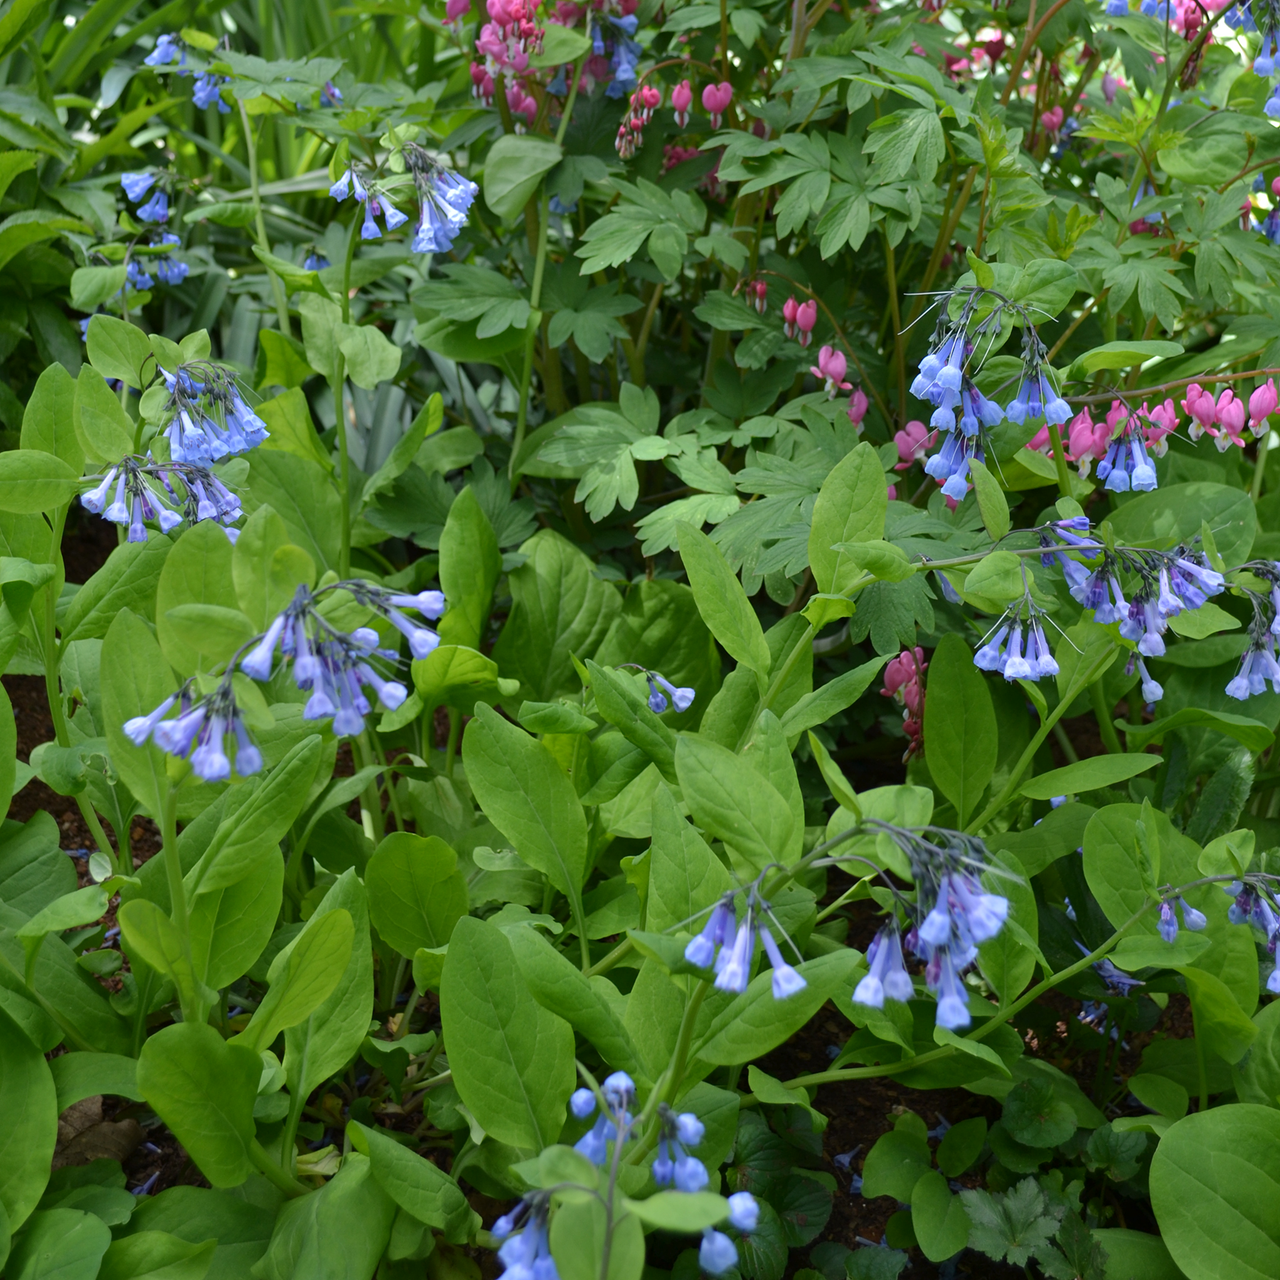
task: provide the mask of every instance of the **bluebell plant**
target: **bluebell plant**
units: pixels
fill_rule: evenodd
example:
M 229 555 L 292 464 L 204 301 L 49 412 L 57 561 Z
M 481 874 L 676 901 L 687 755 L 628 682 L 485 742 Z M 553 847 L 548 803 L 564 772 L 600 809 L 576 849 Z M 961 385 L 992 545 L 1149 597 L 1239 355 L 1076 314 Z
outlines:
M 158 463 L 148 454 L 141 458 L 128 456 L 109 468 L 92 488 L 81 495 L 80 502 L 85 509 L 115 523 L 129 526 L 128 542 L 147 541 L 147 523 L 155 522 L 162 533 L 169 534 L 185 521 L 190 524 L 211 518 L 232 532 L 230 528 L 242 515 L 241 501 L 208 467 L 186 462 Z
M 260 761 L 237 708 L 233 677 L 237 670 L 255 680 L 269 680 L 275 667 L 277 652 L 292 663 L 292 676 L 299 689 L 309 694 L 302 713 L 306 721 L 330 721 L 335 736 L 359 735 L 373 706 L 367 690 L 390 712 L 401 706 L 409 694 L 405 685 L 392 677 L 399 659 L 396 650 L 382 647 L 378 630 L 365 625 L 346 633 L 331 625 L 318 608 L 323 597 L 340 591 L 406 637 L 413 657 L 426 657 L 439 643 L 438 633 L 408 618 L 406 610 L 432 620 L 444 613 L 444 598 L 438 590 L 405 595 L 359 580 L 346 580 L 312 590 L 300 584 L 290 605 L 273 619 L 267 630 L 244 644 L 231 659 L 214 693 L 200 697 L 190 683 L 147 715 L 130 721 L 125 730 L 138 745 L 149 738 L 169 754 L 190 759 L 194 771 L 208 782 L 227 777 L 230 767 L 221 743 L 231 731 L 241 751 L 250 747 L 249 761 Z M 164 719 L 177 697 L 181 703 L 175 720 Z M 251 772 L 240 765 L 237 752 L 237 773 Z
M 263 421 L 246 403 L 233 376 L 222 367 L 206 360 L 183 363 L 173 372 L 162 368 L 160 372 L 169 397 L 166 407 L 167 423 L 163 430 L 169 444 L 170 456 L 175 461 L 208 465 L 230 456 L 246 452 L 261 443 L 269 434 Z
M 738 993 L 744 992 L 749 984 L 757 937 L 772 966 L 771 990 L 775 999 L 786 999 L 806 987 L 805 979 L 784 959 L 766 920 L 772 920 L 782 937 L 787 938 L 769 904 L 760 894 L 757 882 L 744 890 L 744 915 L 735 927 L 735 891 L 728 892 L 711 908 L 702 930 L 685 946 L 685 957 L 688 962 L 701 968 L 714 968 L 716 989 Z

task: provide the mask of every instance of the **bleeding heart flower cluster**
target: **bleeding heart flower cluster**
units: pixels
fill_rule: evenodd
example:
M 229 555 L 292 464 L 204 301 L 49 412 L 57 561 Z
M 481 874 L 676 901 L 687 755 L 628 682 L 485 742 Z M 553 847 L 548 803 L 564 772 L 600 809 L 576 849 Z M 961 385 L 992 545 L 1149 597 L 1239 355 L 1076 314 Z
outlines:
M 615 141 L 615 148 L 620 158 L 626 160 L 631 158 L 643 141 L 643 130 L 662 103 L 662 90 L 652 85 L 641 85 L 631 96 L 629 107 L 619 126 Z
M 817 322 L 817 302 L 813 299 L 809 299 L 802 303 L 797 303 L 795 297 L 791 295 L 783 305 L 784 333 L 786 337 L 796 339 L 802 347 L 807 347 L 812 342 L 812 334 Z
M 181 364 L 173 373 L 161 368 L 161 376 L 170 394 L 166 407 L 168 422 L 162 433 L 168 438 L 170 455 L 173 461 L 206 466 L 229 456 L 246 452 L 264 441 L 269 435 L 264 422 L 246 404 L 231 373 L 219 366 L 203 360 Z
M 132 456 L 109 468 L 94 487 L 80 496 L 81 505 L 87 510 L 117 524 L 129 525 L 128 542 L 146 542 L 148 521 L 156 523 L 162 533 L 169 533 L 184 521 L 193 524 L 206 519 L 216 520 L 225 527 L 233 524 L 242 514 L 240 499 L 207 467 L 183 462 L 156 463 L 149 454 L 141 460 Z M 228 536 L 238 536 L 238 531 L 228 529 Z
M 982 842 L 962 833 L 930 829 L 914 831 L 881 823 L 869 824 L 888 834 L 908 858 L 917 891 L 915 903 L 898 896 L 910 926 L 904 937 L 896 915 L 879 931 L 867 951 L 868 972 L 854 991 L 854 1003 L 882 1009 L 885 1000 L 910 1000 L 915 988 L 904 961 L 904 947 L 925 963 L 925 985 L 937 997 L 936 1025 L 953 1031 L 969 1026 L 968 1000 L 961 974 L 977 957 L 977 947 L 997 936 L 1006 921 L 1010 905 L 1005 897 L 984 891 L 979 876 L 992 870 Z
M 758 936 L 772 967 L 772 992 L 775 999 L 785 999 L 806 987 L 806 980 L 783 958 L 767 922 L 771 921 L 781 936 L 790 942 L 767 901 L 761 897 L 753 884 L 745 891 L 745 912 L 735 931 L 735 891 L 727 892 L 711 910 L 702 931 L 687 944 L 684 954 L 687 961 L 700 968 L 713 968 L 716 974 L 714 986 L 720 990 L 739 994 L 747 990 Z
M 911 650 L 905 650 L 886 665 L 881 695 L 893 698 L 903 706 L 903 728 L 908 740 L 908 746 L 903 758 L 905 762 L 921 749 L 924 696 L 923 676 L 928 666 L 923 649 L 918 646 Z

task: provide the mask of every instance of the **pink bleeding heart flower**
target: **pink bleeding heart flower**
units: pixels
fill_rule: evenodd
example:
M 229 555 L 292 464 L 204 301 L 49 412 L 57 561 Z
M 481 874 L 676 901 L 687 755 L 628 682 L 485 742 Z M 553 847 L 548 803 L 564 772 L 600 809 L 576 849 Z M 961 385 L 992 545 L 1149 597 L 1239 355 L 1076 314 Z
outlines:
M 1269 378 L 1266 383 L 1258 386 L 1251 395 L 1249 401 L 1250 424 L 1255 436 L 1260 437 L 1266 429 L 1266 419 L 1275 412 L 1280 401 L 1273 377 Z
M 847 360 L 842 351 L 830 346 L 824 346 L 820 349 L 817 365 L 810 368 L 810 372 L 816 377 L 824 380 L 824 388 L 828 394 L 828 399 L 834 399 L 838 390 L 851 390 L 851 383 L 844 380 L 847 370 Z
M 852 393 L 847 410 L 847 414 L 850 422 L 860 434 L 862 429 L 862 425 L 869 407 L 868 399 L 861 387 L 857 386 Z
M 896 485 L 890 482 L 887 486 L 887 497 L 889 501 L 897 501 L 897 496 Z
M 1236 398 L 1232 390 L 1228 389 L 1221 394 L 1216 407 L 1217 420 L 1222 429 L 1217 435 L 1215 442 L 1220 452 L 1224 452 L 1231 445 L 1244 446 L 1243 434 L 1246 417 L 1246 407 L 1244 402 Z
M 708 85 L 703 90 L 701 99 L 703 107 L 710 115 L 712 128 L 719 128 L 721 123 L 724 112 L 728 109 L 733 97 L 733 90 L 731 84 L 724 82 L 717 85 Z
M 1039 429 L 1027 443 L 1026 447 L 1031 450 L 1047 454 L 1050 446 L 1050 435 L 1047 423 Z
M 1056 134 L 1060 129 L 1066 116 L 1061 105 L 1057 105 L 1042 113 L 1040 117 L 1040 123 L 1047 132 Z
M 1150 407 L 1144 402 L 1139 415 L 1144 421 L 1144 440 L 1149 453 L 1156 457 L 1162 457 L 1167 453 L 1168 447 L 1167 437 L 1178 429 L 1178 420 L 1173 400 L 1168 397 L 1163 403 Z
M 673 89 L 671 100 L 677 124 L 683 128 L 688 124 L 693 97 L 693 93 L 690 82 L 686 79 Z
M 1112 105 L 1120 89 L 1126 86 L 1124 80 L 1109 73 L 1105 73 L 1102 82 L 1103 96 L 1108 105 Z
M 446 0 L 446 17 L 445 22 L 450 25 L 469 14 L 471 6 L 470 0 Z
M 1115 400 L 1106 416 L 1106 425 L 1110 434 L 1113 435 L 1127 420 L 1129 416 L 1129 411 L 1126 405 L 1120 400 Z
M 1274 196 L 1280 197 L 1280 177 L 1274 178 L 1271 183 L 1271 190 Z
M 1186 394 L 1181 403 L 1183 410 L 1193 419 L 1188 428 L 1188 434 L 1193 441 L 1198 440 L 1205 431 L 1213 425 L 1216 419 L 1217 411 L 1212 394 L 1195 383 L 1188 385 Z
M 923 422 L 916 420 L 907 421 L 903 428 L 895 433 L 894 442 L 898 450 L 900 461 L 895 466 L 896 471 L 905 471 L 914 463 L 923 460 L 936 441 L 936 432 L 931 432 Z
M 797 307 L 795 324 L 798 334 L 798 340 L 801 346 L 807 347 L 812 340 L 812 332 L 816 324 L 817 316 L 817 306 L 816 301 L 809 299 Z
M 662 93 L 660 89 L 651 85 L 646 85 L 641 88 L 640 93 L 643 108 L 650 116 L 662 104 Z
M 796 324 L 799 306 L 794 296 L 790 296 L 783 305 L 784 331 L 786 337 L 795 338 L 797 331 Z

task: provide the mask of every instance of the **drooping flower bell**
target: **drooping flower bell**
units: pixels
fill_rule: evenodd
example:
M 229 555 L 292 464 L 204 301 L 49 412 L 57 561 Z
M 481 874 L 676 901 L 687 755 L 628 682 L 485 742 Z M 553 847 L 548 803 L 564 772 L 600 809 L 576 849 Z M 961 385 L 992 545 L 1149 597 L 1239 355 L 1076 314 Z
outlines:
M 648 706 L 656 714 L 663 714 L 668 709 L 668 700 L 678 714 L 687 710 L 695 700 L 696 690 L 690 687 L 677 687 L 657 672 L 645 671 L 649 687 Z
M 250 451 L 268 437 L 266 425 L 246 404 L 233 375 L 223 368 L 208 361 L 194 361 L 179 366 L 175 373 L 161 368 L 162 378 L 170 394 L 166 409 L 169 419 L 163 432 L 168 441 L 172 460 L 207 466 L 226 457 Z
M 155 522 L 162 533 L 169 533 L 185 520 L 192 524 L 208 519 L 216 520 L 225 527 L 231 526 L 243 514 L 240 501 L 211 470 L 202 466 L 184 463 L 157 463 L 149 454 L 140 460 L 130 455 L 107 470 L 94 487 L 81 495 L 81 505 L 87 510 L 115 523 L 129 526 L 129 542 L 147 541 L 146 523 Z
M 687 1148 L 700 1145 L 706 1128 L 694 1113 L 687 1112 L 677 1114 L 663 1101 L 658 1108 L 659 1135 L 657 1145 L 657 1154 L 652 1164 L 652 1174 L 655 1184 L 661 1187 L 671 1185 L 677 1190 L 688 1193 L 704 1190 L 709 1181 L 709 1175 L 703 1163 L 688 1153 Z
M 237 706 L 231 675 L 229 670 L 211 694 L 199 699 L 194 698 L 190 681 L 179 694 L 168 697 L 150 714 L 128 720 L 123 727 L 126 736 L 138 747 L 149 739 L 166 753 L 189 761 L 195 774 L 206 782 L 225 782 L 231 775 L 233 766 L 239 776 L 249 776 L 260 771 L 264 762 L 261 752 L 250 736 Z M 171 720 L 163 717 L 179 701 L 179 714 Z M 234 744 L 232 755 L 227 751 Z
M 607 1144 L 611 1141 L 625 1143 L 630 1139 L 633 1120 L 630 1109 L 635 1100 L 635 1083 L 625 1072 L 618 1071 L 611 1074 L 601 1084 L 600 1093 L 605 1105 L 601 1108 L 593 1127 L 574 1144 L 574 1148 L 597 1165 L 604 1165 L 608 1157 Z M 577 1119 L 586 1120 L 597 1110 L 598 1102 L 596 1094 L 590 1089 L 580 1087 L 570 1098 L 570 1109 Z
M 499 1218 L 491 1229 L 491 1234 L 502 1242 L 497 1252 L 505 1270 L 501 1274 L 509 1280 L 559 1280 L 558 1271 L 549 1245 L 548 1222 L 552 1193 L 548 1191 L 534 1191 L 527 1194 L 510 1213 Z

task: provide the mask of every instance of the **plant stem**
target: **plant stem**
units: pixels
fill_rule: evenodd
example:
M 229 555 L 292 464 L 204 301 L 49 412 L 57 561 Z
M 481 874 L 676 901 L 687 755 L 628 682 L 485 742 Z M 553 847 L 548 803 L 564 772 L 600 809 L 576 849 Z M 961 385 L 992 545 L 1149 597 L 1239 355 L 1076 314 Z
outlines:
M 711 983 L 702 979 L 687 1001 L 675 1048 L 662 1090 L 663 1100 L 670 1103 L 674 1100 L 683 1078 L 696 1020 L 705 998 L 711 989 Z
M 801 654 L 810 648 L 815 633 L 815 629 L 811 622 L 793 645 L 781 667 L 773 677 L 748 724 L 744 729 L 735 750 L 741 751 L 762 712 L 769 709 L 773 700 L 791 673 Z
M 1260 498 L 1265 476 L 1265 466 L 1269 449 L 1271 429 L 1268 421 L 1265 431 L 1258 444 L 1256 463 L 1250 490 L 1251 496 L 1255 502 Z
M 905 334 L 903 331 L 899 304 L 896 271 L 896 256 L 886 231 L 885 236 L 885 247 L 887 271 L 887 284 L 892 319 L 894 327 L 894 361 L 897 375 L 898 389 L 898 422 L 905 421 L 906 411 Z
M 526 325 L 523 366 L 515 432 L 512 443 L 509 476 L 513 492 L 521 474 L 516 465 L 526 432 L 535 340 L 542 318 L 539 305 L 546 258 L 549 215 L 549 195 L 545 182 L 542 187 L 536 256 L 530 299 L 531 310 Z
M 249 1152 L 251 1162 L 268 1180 L 288 1197 L 293 1198 L 308 1194 L 313 1190 L 286 1172 L 273 1160 L 255 1137 L 251 1142 Z
M 1091 698 L 1102 739 L 1108 753 L 1115 754 L 1125 754 L 1113 722 L 1113 710 L 1108 710 L 1106 696 L 1101 677 L 1091 683 L 1090 688 Z
M 345 405 L 345 357 L 339 349 L 334 356 L 335 364 L 330 383 L 334 404 L 336 433 L 339 452 L 339 472 L 341 524 L 341 539 L 339 573 L 342 578 L 349 577 L 350 569 L 352 516 L 350 490 L 350 464 Z M 350 323 L 350 276 L 356 241 L 358 220 L 354 215 L 349 231 L 343 278 L 341 305 L 342 323 Z
M 1071 497 L 1071 486 L 1066 457 L 1059 425 L 1049 421 L 1048 430 L 1060 493 L 1064 497 Z
M 1001 792 L 976 819 L 970 822 L 965 829 L 967 833 L 976 833 L 1000 812 L 1014 793 L 1040 745 L 1080 692 L 1113 662 L 1117 646 L 1111 642 L 1102 656 L 1089 671 L 1082 673 L 1078 671 L 1069 690 L 1044 720 L 1012 771 Z
M 254 209 L 257 240 L 263 253 L 271 255 L 271 246 L 267 235 L 260 193 L 256 143 L 244 103 L 241 99 L 238 104 L 244 132 L 248 161 L 252 204 Z M 268 273 L 271 279 L 280 330 L 283 335 L 290 336 L 290 325 L 286 294 L 280 277 L 268 267 Z

